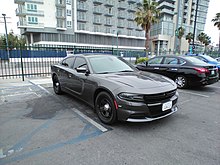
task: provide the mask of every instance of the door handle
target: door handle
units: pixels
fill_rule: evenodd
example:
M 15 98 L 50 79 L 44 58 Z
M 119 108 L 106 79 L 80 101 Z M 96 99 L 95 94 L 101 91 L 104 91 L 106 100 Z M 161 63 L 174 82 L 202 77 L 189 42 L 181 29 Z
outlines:
M 177 71 L 177 69 L 175 68 L 171 68 L 172 71 Z
M 67 76 L 70 78 L 73 76 L 70 74 Z
M 158 70 L 159 68 L 160 67 L 155 67 L 153 68 Z

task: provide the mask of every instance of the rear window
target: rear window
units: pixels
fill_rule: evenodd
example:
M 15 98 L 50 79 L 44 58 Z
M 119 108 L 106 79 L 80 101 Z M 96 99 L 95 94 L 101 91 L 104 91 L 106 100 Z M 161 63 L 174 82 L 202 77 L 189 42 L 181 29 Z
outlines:
M 208 64 L 194 57 L 186 56 L 183 58 L 185 59 L 192 63 L 192 64 L 199 65 L 204 65 Z

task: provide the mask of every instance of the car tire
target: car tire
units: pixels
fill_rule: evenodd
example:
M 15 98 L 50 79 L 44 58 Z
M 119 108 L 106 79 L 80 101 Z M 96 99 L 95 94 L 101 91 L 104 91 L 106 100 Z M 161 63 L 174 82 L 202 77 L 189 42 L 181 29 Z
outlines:
M 176 75 L 175 82 L 177 85 L 177 87 L 181 89 L 182 88 L 187 88 L 188 84 L 186 77 L 181 75 L 178 75 L 177 77 Z
M 100 92 L 97 96 L 95 100 L 95 110 L 99 119 L 104 123 L 107 124 L 111 124 L 115 123 L 117 119 L 116 110 L 114 104 L 114 102 L 112 98 L 109 93 L 105 92 Z
M 53 88 L 55 93 L 59 95 L 63 93 L 62 92 L 59 80 L 57 75 L 54 75 L 53 78 Z

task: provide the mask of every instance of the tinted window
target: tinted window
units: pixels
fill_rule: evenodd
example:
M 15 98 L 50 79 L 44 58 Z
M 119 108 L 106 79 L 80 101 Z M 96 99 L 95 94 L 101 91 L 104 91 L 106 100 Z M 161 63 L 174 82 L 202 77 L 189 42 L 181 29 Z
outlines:
M 182 65 L 186 63 L 186 61 L 182 59 L 179 59 L 180 65 Z
M 85 59 L 80 57 L 77 57 L 74 64 L 74 68 L 73 66 L 74 69 L 79 68 L 86 68 L 87 70 L 87 64 Z
M 178 64 L 178 59 L 173 57 L 166 57 L 164 61 L 164 64 L 168 64 L 173 65 Z
M 95 73 L 105 73 L 122 72 L 133 72 L 133 69 L 127 64 L 118 58 L 113 56 L 109 56 L 105 55 L 107 56 L 94 56 L 89 58 L 89 61 L 94 72 Z
M 62 65 L 64 65 L 71 68 L 73 67 L 73 62 L 74 64 L 75 57 L 72 57 L 68 58 L 62 61 Z
M 206 63 L 194 57 L 186 56 L 184 58 L 193 64 L 200 65 L 206 65 Z
M 150 59 L 148 62 L 148 64 L 160 64 L 163 58 L 164 57 L 155 57 L 157 58 Z

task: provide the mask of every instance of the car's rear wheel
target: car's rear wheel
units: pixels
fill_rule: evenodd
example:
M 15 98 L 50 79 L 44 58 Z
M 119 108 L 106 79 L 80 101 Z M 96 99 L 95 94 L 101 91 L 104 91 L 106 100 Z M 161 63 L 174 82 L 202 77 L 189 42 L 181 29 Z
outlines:
M 175 83 L 176 83 L 178 88 L 187 88 L 187 86 L 188 86 L 186 77 L 181 75 L 178 75 L 175 79 Z
M 106 92 L 100 92 L 97 96 L 95 102 L 95 109 L 99 119 L 104 123 L 107 124 L 114 124 L 112 123 L 116 122 L 117 117 L 116 116 L 116 110 L 114 104 L 114 102 L 111 96 Z
M 59 95 L 60 94 L 62 94 L 62 92 L 59 80 L 56 74 L 55 76 L 54 74 L 53 79 L 53 88 L 55 93 Z

